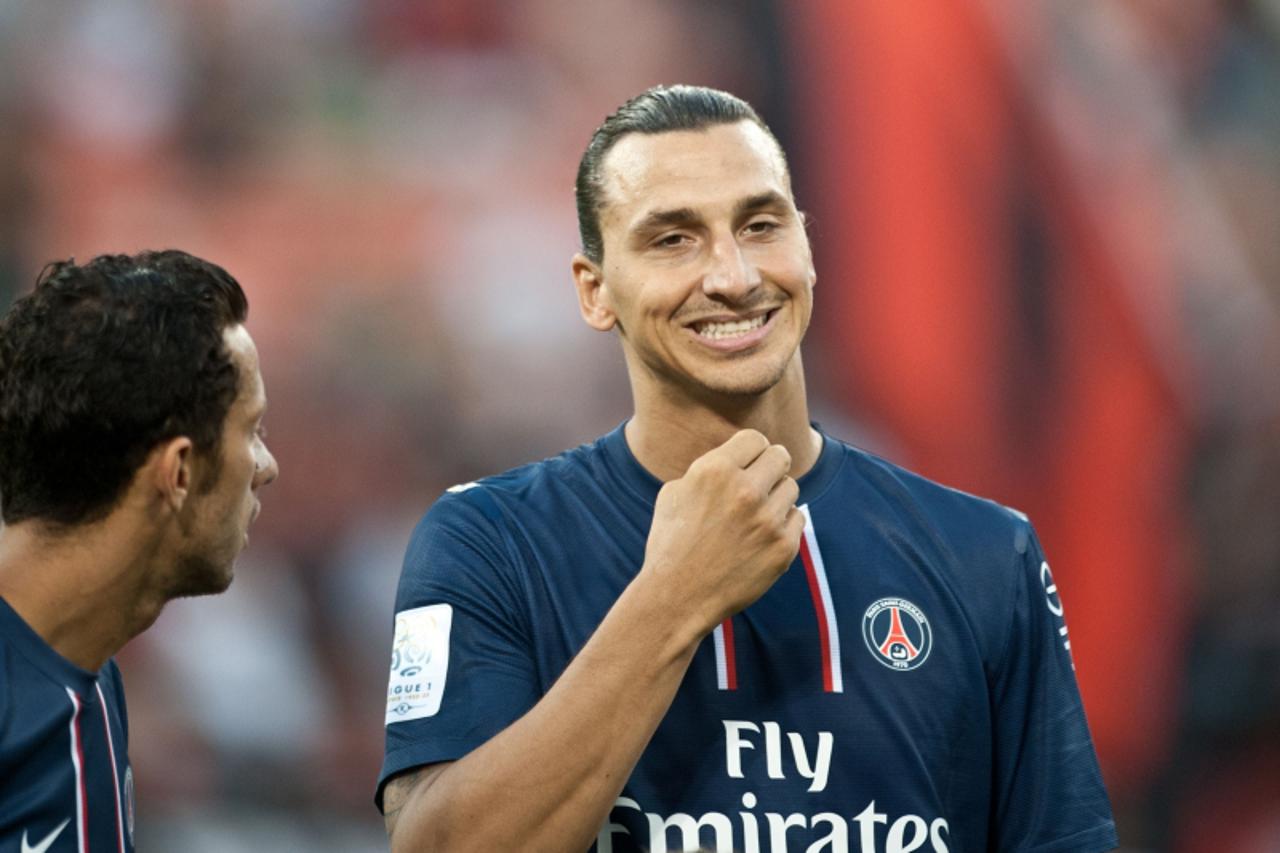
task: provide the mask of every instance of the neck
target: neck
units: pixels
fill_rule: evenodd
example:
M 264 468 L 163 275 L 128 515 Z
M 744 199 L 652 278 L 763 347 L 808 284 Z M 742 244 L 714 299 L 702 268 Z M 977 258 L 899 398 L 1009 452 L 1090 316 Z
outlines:
M 697 399 L 654 381 L 651 388 L 632 387 L 637 411 L 624 430 L 628 444 L 639 463 L 663 482 L 681 477 L 695 459 L 722 444 L 740 430 L 754 429 L 788 450 L 792 459 L 791 477 L 799 478 L 814 466 L 821 452 L 822 439 L 809 423 L 802 366 L 798 352 L 780 381 L 763 393 L 749 396 L 703 395 Z
M 67 531 L 55 531 L 38 521 L 24 521 L 0 530 L 0 594 L 34 631 L 60 655 L 85 670 L 95 672 L 130 639 L 154 622 L 166 600 L 159 590 L 147 588 L 155 545 L 137 530 L 129 530 L 118 519 L 111 518 Z

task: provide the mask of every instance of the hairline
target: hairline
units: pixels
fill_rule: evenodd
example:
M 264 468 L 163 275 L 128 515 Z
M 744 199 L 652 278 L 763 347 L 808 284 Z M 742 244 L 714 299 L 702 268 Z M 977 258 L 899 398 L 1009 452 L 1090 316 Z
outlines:
M 729 121 L 709 120 L 700 126 L 691 128 L 674 127 L 657 130 L 631 129 L 613 138 L 598 159 L 596 203 L 594 215 L 600 239 L 600 253 L 598 258 L 586 257 L 596 264 L 604 264 L 604 215 L 607 208 L 616 202 L 608 196 L 608 178 L 611 173 L 609 167 L 610 160 L 620 143 L 634 136 L 657 137 L 677 133 L 705 134 L 722 127 L 733 127 L 743 124 L 751 125 L 759 129 L 771 148 L 776 165 L 780 166 L 785 197 L 795 206 L 794 194 L 788 160 L 780 142 L 768 127 L 759 118 L 748 115 Z

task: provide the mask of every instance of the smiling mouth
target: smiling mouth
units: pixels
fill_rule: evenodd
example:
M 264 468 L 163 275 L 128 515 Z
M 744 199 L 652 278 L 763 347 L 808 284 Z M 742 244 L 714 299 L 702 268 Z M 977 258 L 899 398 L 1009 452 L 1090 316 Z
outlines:
M 690 326 L 698 336 L 709 340 L 728 340 L 744 336 L 755 330 L 764 326 L 773 314 L 773 310 L 768 310 L 753 317 L 727 321 L 708 321 L 695 323 Z

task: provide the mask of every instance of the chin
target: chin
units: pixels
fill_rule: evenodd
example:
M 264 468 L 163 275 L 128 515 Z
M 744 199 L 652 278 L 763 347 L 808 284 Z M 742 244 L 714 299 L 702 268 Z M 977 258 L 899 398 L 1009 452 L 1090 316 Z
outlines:
M 199 557 L 188 557 L 180 562 L 170 593 L 171 598 L 213 595 L 227 591 L 234 577 L 233 561 L 218 562 Z
M 703 377 L 698 383 L 704 392 L 715 396 L 737 398 L 750 398 L 759 397 L 777 386 L 785 375 L 785 366 L 773 369 L 745 371 L 735 375 L 727 375 L 720 373 Z

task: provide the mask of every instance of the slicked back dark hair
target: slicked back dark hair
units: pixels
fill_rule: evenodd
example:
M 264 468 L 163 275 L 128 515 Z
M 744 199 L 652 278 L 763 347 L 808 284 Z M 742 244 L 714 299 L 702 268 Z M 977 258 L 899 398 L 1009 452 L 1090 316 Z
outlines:
M 785 155 L 776 137 L 750 104 L 729 93 L 712 88 L 684 85 L 654 87 L 629 100 L 607 118 L 594 133 L 580 160 L 575 186 L 578 221 L 583 253 L 595 263 L 603 261 L 603 242 L 600 225 L 600 214 L 604 204 L 604 180 L 602 165 L 607 154 L 622 137 L 634 133 L 650 135 L 673 131 L 705 129 L 714 126 L 750 121 L 762 129 L 774 142 L 785 165 Z
M 178 436 L 190 437 L 198 451 L 216 460 L 224 419 L 240 388 L 240 376 L 222 337 L 225 329 L 247 319 L 247 301 L 239 284 L 222 268 L 177 249 L 129 255 L 102 255 L 81 266 L 70 260 L 50 263 L 38 277 L 34 290 L 16 301 L 0 323 L 0 514 L 6 524 L 33 518 L 68 527 L 104 518 L 116 505 L 139 467 L 157 444 Z

